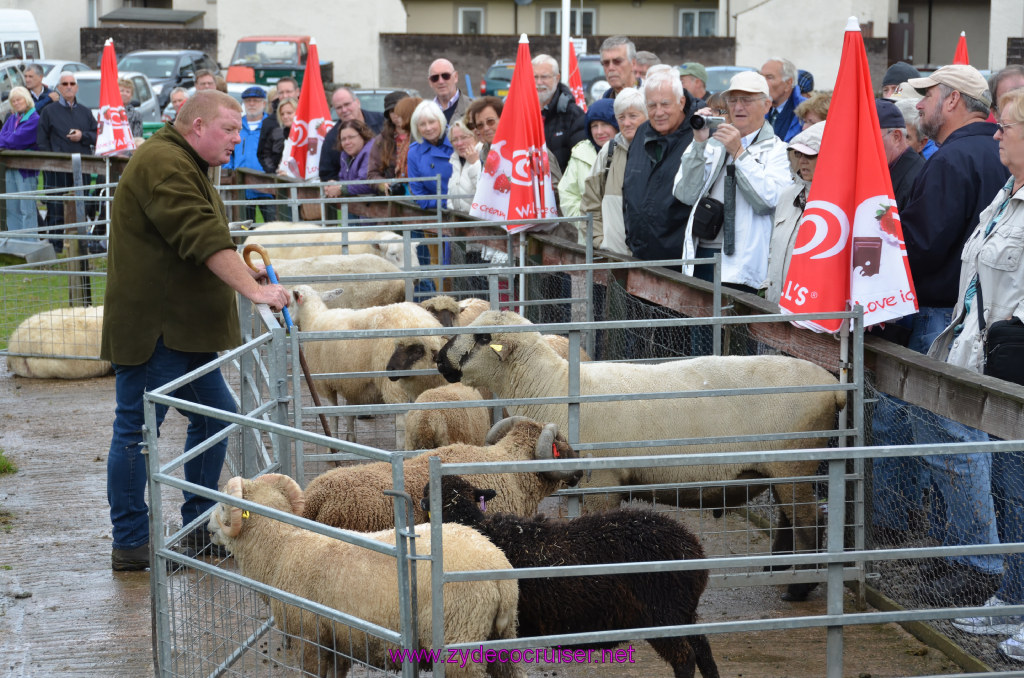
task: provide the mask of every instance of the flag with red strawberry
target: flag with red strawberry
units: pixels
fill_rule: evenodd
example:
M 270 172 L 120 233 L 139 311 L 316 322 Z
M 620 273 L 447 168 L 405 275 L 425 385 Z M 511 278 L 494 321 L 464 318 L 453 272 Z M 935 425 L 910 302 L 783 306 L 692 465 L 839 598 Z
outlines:
M 784 313 L 841 312 L 856 303 L 863 307 L 865 325 L 872 325 L 915 313 L 917 306 L 902 230 L 882 141 L 865 48 L 857 19 L 851 16 L 846 30 L 840 67 L 814 175 L 779 304 Z M 796 321 L 797 325 L 834 334 L 841 328 L 841 320 Z
M 105 41 L 101 61 L 101 70 L 99 102 L 100 106 L 98 119 L 95 152 L 97 156 L 127 155 L 136 148 L 137 144 L 132 135 L 120 91 L 116 57 L 113 40 L 109 38 Z
M 319 161 L 324 139 L 327 133 L 334 125 L 327 102 L 320 71 L 320 63 L 315 39 L 310 39 L 305 72 L 295 117 L 290 129 L 290 134 L 285 143 L 279 168 L 291 177 L 311 181 L 319 179 Z
M 487 155 L 470 211 L 471 215 L 488 220 L 552 219 L 558 216 L 551 178 L 540 107 L 536 92 L 528 40 L 524 33 L 520 40 L 513 76 L 494 140 Z M 511 234 L 544 225 L 539 223 L 523 224 L 512 223 L 506 227 Z
M 568 83 L 576 104 L 586 113 L 587 107 L 585 95 L 574 45 L 572 41 L 569 42 L 569 71 Z

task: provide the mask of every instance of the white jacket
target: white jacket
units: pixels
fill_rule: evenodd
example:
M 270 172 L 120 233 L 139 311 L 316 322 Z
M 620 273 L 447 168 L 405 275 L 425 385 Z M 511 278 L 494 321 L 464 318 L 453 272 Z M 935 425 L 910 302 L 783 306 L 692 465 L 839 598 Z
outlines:
M 977 297 L 973 300 L 971 309 L 965 313 L 964 304 L 965 291 L 976 273 L 981 286 L 986 325 L 1015 316 L 1024 321 L 1024 191 L 1020 191 L 1010 199 L 1005 212 L 987 236 L 984 231 L 1013 187 L 1011 182 L 1009 189 L 1005 188 L 998 193 L 992 203 L 980 214 L 978 226 L 965 243 L 962 253 L 958 300 L 954 309 L 952 322 L 932 344 L 928 354 L 938 359 L 979 372 L 984 370 L 984 341 L 979 331 Z M 956 327 L 962 324 L 962 330 L 957 334 Z
M 785 143 L 774 135 L 771 125 L 765 122 L 755 138 L 736 160 L 735 253 L 727 256 L 723 254 L 722 281 L 759 288 L 767 275 L 769 243 L 772 231 L 774 210 L 783 189 L 792 184 L 791 172 Z M 693 205 L 719 182 L 724 182 L 727 153 L 721 143 L 714 139 L 703 142 L 693 141 L 685 151 L 676 176 L 673 194 L 684 204 Z M 692 232 L 694 215 L 691 209 L 683 242 L 682 258 L 695 258 L 697 241 Z M 683 266 L 684 274 L 692 275 L 694 266 Z
M 449 195 L 475 195 L 477 184 L 481 169 L 481 161 L 473 163 L 463 162 L 457 152 L 453 152 L 450 158 L 450 162 L 452 166 L 452 172 L 448 182 L 447 191 Z M 449 200 L 449 206 L 455 210 L 468 213 L 472 204 L 473 197 L 467 198 L 457 198 Z M 476 143 L 476 153 L 481 154 L 482 143 Z

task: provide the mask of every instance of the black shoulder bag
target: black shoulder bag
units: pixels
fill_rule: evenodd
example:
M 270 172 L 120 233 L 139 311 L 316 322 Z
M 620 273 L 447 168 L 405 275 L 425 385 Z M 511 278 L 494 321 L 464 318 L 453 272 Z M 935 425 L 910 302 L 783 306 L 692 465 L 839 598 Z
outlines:
M 999 320 L 986 327 L 984 316 L 982 291 L 979 277 L 977 284 L 976 302 L 978 311 L 979 331 L 983 338 L 985 363 L 983 374 L 1019 384 L 1024 385 L 1024 325 L 1019 318 L 1013 317 L 1007 320 Z

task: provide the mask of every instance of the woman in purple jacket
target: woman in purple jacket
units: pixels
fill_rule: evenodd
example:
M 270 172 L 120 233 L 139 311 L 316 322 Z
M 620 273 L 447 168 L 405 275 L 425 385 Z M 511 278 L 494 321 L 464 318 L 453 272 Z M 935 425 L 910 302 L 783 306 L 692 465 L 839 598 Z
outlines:
M 39 118 L 34 106 L 32 97 L 26 88 L 18 86 L 13 88 L 8 98 L 12 111 L 0 131 L 0 149 L 13 150 L 37 150 L 36 135 Z M 35 200 L 17 199 L 7 199 L 7 230 L 11 231 L 37 227 L 38 214 Z M 37 189 L 38 172 L 25 170 L 7 169 L 6 174 L 7 192 L 12 193 L 28 192 Z
M 374 142 L 374 133 L 362 120 L 351 120 L 339 123 L 339 129 L 337 138 L 340 155 L 340 169 L 338 177 L 339 181 L 344 182 L 366 180 L 369 168 L 369 160 Z M 343 183 L 340 187 L 342 197 L 347 196 L 372 194 L 374 190 L 374 185 L 370 183 L 360 184 L 349 184 Z

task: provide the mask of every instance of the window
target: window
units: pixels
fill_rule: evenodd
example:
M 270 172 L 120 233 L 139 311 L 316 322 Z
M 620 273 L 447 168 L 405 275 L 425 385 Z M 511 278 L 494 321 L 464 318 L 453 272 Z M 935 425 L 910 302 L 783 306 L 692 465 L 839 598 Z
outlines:
M 458 33 L 469 35 L 480 35 L 484 33 L 484 8 L 463 7 L 458 9 Z
M 571 9 L 570 18 L 570 35 L 578 36 L 594 35 L 596 20 L 596 9 Z M 546 35 L 559 35 L 561 26 L 561 9 L 541 9 L 541 34 Z
M 679 14 L 678 36 L 683 37 L 713 37 L 717 35 L 717 10 L 680 9 Z
M 8 42 L 4 42 L 3 47 L 3 53 L 5 57 L 12 57 L 23 58 L 21 42 L 15 41 L 10 41 Z
M 30 59 L 40 59 L 40 51 L 39 42 L 34 40 L 28 40 L 24 42 L 25 48 L 25 58 Z

